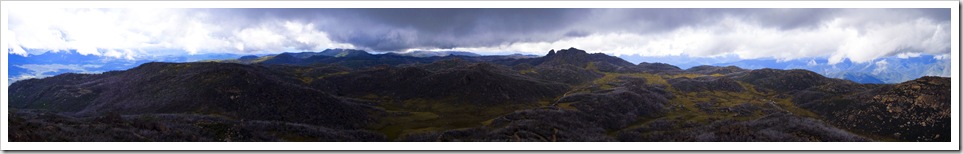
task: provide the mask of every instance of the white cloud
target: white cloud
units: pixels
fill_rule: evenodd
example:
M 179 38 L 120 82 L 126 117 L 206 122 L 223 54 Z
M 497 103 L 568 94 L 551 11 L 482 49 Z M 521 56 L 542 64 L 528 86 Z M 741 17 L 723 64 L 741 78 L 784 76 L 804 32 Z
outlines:
M 257 28 L 249 28 L 241 30 L 235 33 L 235 35 L 241 43 L 245 45 L 244 47 L 250 49 L 255 49 L 270 50 L 279 51 L 283 50 L 283 46 L 281 46 L 285 38 L 285 37 L 275 33 L 263 27 Z
M 207 53 L 271 53 L 289 50 L 314 50 L 326 48 L 354 48 L 351 44 L 338 43 L 331 40 L 326 33 L 315 29 L 313 24 L 280 20 L 276 21 L 266 21 L 253 26 L 228 24 L 222 19 L 203 11 L 180 9 L 15 9 L 10 10 L 9 30 L 4 30 L 4 40 L 10 45 L 9 54 L 38 54 L 48 51 L 73 50 L 85 55 L 99 55 L 111 57 L 132 59 L 141 56 L 169 54 L 160 52 L 185 51 L 190 54 Z M 132 51 L 147 51 L 142 53 Z
M 17 81 L 29 79 L 36 78 L 44 78 L 42 77 L 35 76 L 31 74 L 22 74 L 19 76 L 10 76 L 8 80 L 8 84 L 9 83 L 13 84 L 12 83 Z M 48 76 L 43 76 L 46 77 Z
M 2 35 L 2 39 L 8 41 L 8 46 L 12 49 L 8 49 L 9 54 L 14 54 L 24 56 L 28 56 L 28 53 L 22 48 L 19 45 L 14 38 L 15 34 L 11 31 L 6 29 L 4 29 Z
M 934 59 L 939 60 L 943 60 L 948 58 L 951 56 L 948 54 L 939 54 L 941 55 L 937 55 L 933 57 Z
M 116 50 L 110 49 L 112 50 L 106 50 L 108 51 L 104 52 L 103 56 L 111 57 L 116 58 L 121 58 L 123 55 L 124 54 Z
M 904 59 L 909 58 L 917 57 L 921 56 L 921 53 L 917 52 L 908 52 L 906 53 L 901 53 L 897 54 L 897 57 L 900 58 Z
M 77 53 L 81 54 L 82 55 L 95 55 L 100 56 L 101 54 L 96 47 L 91 47 L 84 45 L 77 45 L 75 49 L 76 49 Z
M 887 66 L 888 62 L 885 60 L 881 60 L 876 62 L 875 63 L 876 68 L 873 70 L 873 74 L 878 74 L 882 72 L 887 70 Z
M 353 44 L 339 43 L 331 40 L 325 32 L 315 29 L 314 23 L 305 23 L 286 21 L 277 23 L 263 24 L 257 27 L 245 28 L 238 31 L 234 32 L 235 41 L 234 48 L 243 51 L 253 52 L 264 51 L 269 52 L 273 51 L 298 50 L 321 50 L 329 48 L 354 48 Z
M 137 54 L 132 51 L 133 50 L 127 49 L 122 50 L 124 51 L 124 56 L 125 54 L 124 58 L 130 60 L 134 60 L 134 56 Z
M 289 38 L 285 40 L 293 40 L 293 43 L 302 45 L 302 48 L 308 48 L 314 50 L 324 49 L 331 48 L 354 48 L 354 46 L 350 44 L 344 43 L 339 43 L 331 40 L 328 33 L 315 29 L 316 26 L 312 23 L 307 23 L 291 22 L 289 21 L 284 23 L 284 27 L 288 30 L 287 33 Z
M 890 24 L 875 24 L 869 25 L 863 30 L 863 34 L 854 33 L 849 36 L 846 41 L 842 42 L 837 50 L 830 58 L 830 63 L 840 62 L 843 58 L 847 58 L 855 62 L 866 62 L 883 56 L 896 55 L 907 52 L 916 53 L 940 54 L 949 52 L 949 29 L 943 28 L 949 26 L 949 23 L 938 23 L 925 19 L 920 19 L 910 22 Z

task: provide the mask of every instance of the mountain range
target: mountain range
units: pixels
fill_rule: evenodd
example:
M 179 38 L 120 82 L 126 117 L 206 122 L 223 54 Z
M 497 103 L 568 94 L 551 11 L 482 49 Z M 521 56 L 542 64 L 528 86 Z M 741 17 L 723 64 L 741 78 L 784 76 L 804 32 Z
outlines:
M 702 65 L 721 66 L 735 66 L 743 68 L 752 69 L 772 68 L 775 69 L 804 69 L 816 72 L 827 77 L 843 79 L 849 80 L 860 83 L 899 83 L 911 80 L 925 76 L 949 76 L 951 68 L 950 59 L 931 55 L 921 55 L 913 57 L 905 57 L 893 56 L 875 59 L 869 62 L 857 63 L 851 61 L 847 59 L 835 64 L 830 64 L 828 60 L 824 58 L 802 59 L 787 60 L 765 59 L 753 59 L 741 60 L 731 57 L 709 58 L 699 58 L 683 56 L 646 57 L 635 55 L 626 55 L 619 57 L 636 63 L 643 62 L 661 62 L 678 65 L 684 68 L 688 68 Z
M 623 55 L 618 57 L 633 63 L 661 63 L 674 65 L 683 68 L 690 68 L 703 65 L 718 66 L 734 66 L 750 69 L 772 68 L 777 69 L 804 69 L 816 72 L 827 77 L 850 80 L 859 83 L 898 83 L 918 78 L 924 76 L 950 76 L 950 58 L 943 58 L 930 55 L 921 55 L 913 57 L 898 57 L 894 56 L 876 59 L 871 62 L 857 63 L 847 60 L 834 64 L 829 64 L 827 59 L 814 58 L 810 59 L 781 60 L 771 59 L 753 59 L 741 60 L 736 57 L 726 57 L 704 58 L 685 56 L 653 56 Z M 131 59 L 80 54 L 72 50 L 67 50 L 26 56 L 22 55 L 10 54 L 10 64 L 8 68 L 10 72 L 9 83 L 31 78 L 41 78 L 66 73 L 99 73 L 108 71 L 129 69 L 148 62 L 185 62 L 208 61 L 236 61 L 251 63 L 259 58 L 272 57 L 281 54 L 270 54 L 248 55 L 221 53 L 208 54 L 156 56 Z M 486 56 L 464 51 L 416 51 L 395 53 L 373 54 L 360 50 L 342 49 L 328 49 L 317 52 L 281 53 L 298 58 L 293 60 L 303 59 L 317 55 L 328 57 L 356 56 L 351 54 L 374 55 L 391 55 L 403 57 L 437 59 L 449 56 L 501 58 L 507 57 L 520 58 L 536 58 L 540 56 L 519 54 L 496 56 Z M 276 62 L 284 59 L 275 59 Z
M 926 76 L 894 84 L 867 84 L 829 77 L 804 69 L 751 68 L 703 65 L 683 69 L 666 63 L 632 63 L 617 57 L 571 48 L 551 51 L 539 57 L 520 55 L 488 56 L 450 54 L 443 56 L 415 56 L 400 54 L 371 54 L 361 50 L 331 49 L 318 52 L 286 53 L 194 62 L 148 62 L 129 69 L 94 73 L 66 73 L 44 78 L 24 79 L 9 86 L 9 129 L 11 141 L 419 141 L 532 141 L 545 142 L 568 141 L 624 141 L 628 142 L 671 141 L 931 141 L 950 142 L 950 78 Z
M 236 59 L 245 55 L 220 53 L 210 54 L 178 55 L 151 56 L 145 57 L 139 57 L 135 59 L 130 59 L 123 57 L 114 57 L 85 54 L 81 54 L 74 50 L 66 50 L 64 51 L 50 51 L 35 55 L 28 55 L 8 54 L 9 83 L 32 78 L 42 78 L 67 73 L 99 73 L 109 71 L 130 69 L 145 63 L 156 61 L 167 62 L 191 62 L 207 60 Z

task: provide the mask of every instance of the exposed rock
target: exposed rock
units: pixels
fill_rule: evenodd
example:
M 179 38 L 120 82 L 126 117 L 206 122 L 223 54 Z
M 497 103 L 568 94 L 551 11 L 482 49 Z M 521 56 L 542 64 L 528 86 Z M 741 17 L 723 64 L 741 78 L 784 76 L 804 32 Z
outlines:
M 714 78 L 705 77 L 692 79 L 685 77 L 678 78 L 672 79 L 668 81 L 673 87 L 681 91 L 688 92 L 716 91 L 739 92 L 746 91 L 737 81 L 726 77 Z
M 950 110 L 951 106 L 950 95 L 950 79 L 941 77 L 924 77 L 916 80 L 909 81 L 892 86 L 884 86 L 858 94 L 836 99 L 825 99 L 816 101 L 810 105 L 803 106 L 822 114 L 833 124 L 843 127 L 908 141 L 949 141 L 950 129 Z

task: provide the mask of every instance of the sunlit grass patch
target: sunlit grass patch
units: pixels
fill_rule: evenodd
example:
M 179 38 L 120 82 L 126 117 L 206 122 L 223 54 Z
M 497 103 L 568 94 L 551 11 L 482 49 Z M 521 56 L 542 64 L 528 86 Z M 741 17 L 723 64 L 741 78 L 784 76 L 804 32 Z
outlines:
M 685 74 L 681 74 L 667 75 L 667 77 L 671 79 L 684 77 L 689 78 L 695 78 L 705 76 L 707 75 L 700 74 L 696 74 L 684 73 Z
M 760 92 L 756 90 L 754 86 L 742 82 L 738 82 L 746 91 L 739 92 L 717 91 L 683 92 L 669 88 L 670 93 L 671 92 L 678 96 L 670 100 L 669 107 L 672 108 L 666 117 L 707 124 L 715 119 L 721 120 L 728 119 L 743 121 L 761 118 L 766 115 L 762 110 L 766 109 L 779 110 L 784 110 L 793 114 L 809 117 L 816 117 L 816 114 L 796 106 L 791 101 L 792 98 L 780 98 L 773 95 Z M 740 105 L 749 105 L 750 108 L 759 108 L 749 113 L 737 113 L 731 110 L 740 108 Z M 706 103 L 702 105 L 712 104 L 712 106 L 704 108 L 697 107 L 697 103 Z M 778 107 L 772 107 L 767 104 L 774 104 Z M 713 112 L 707 112 L 703 110 L 709 110 Z
M 435 99 L 426 99 L 418 98 L 399 101 L 390 100 L 390 98 L 369 94 L 361 98 L 374 101 L 384 102 L 378 106 L 383 108 L 389 112 L 388 116 L 384 117 L 375 125 L 368 128 L 385 134 L 390 139 L 395 139 L 406 134 L 431 132 L 463 128 L 477 127 L 485 125 L 490 125 L 494 118 L 519 110 L 539 107 L 551 103 L 546 100 L 537 102 L 523 103 L 492 103 L 485 106 L 479 106 L 479 104 L 469 104 L 461 102 L 455 102 L 455 98 Z
M 319 79 L 322 79 L 330 77 L 342 75 L 346 75 L 350 73 L 351 72 L 345 71 L 340 71 L 342 72 L 331 73 L 316 77 Z
M 558 107 L 563 109 L 578 110 L 576 107 L 572 106 L 573 103 L 572 102 L 569 102 L 565 103 L 560 103 L 559 102 Z
M 274 58 L 276 56 L 261 56 L 263 57 L 259 57 L 251 62 L 255 63 L 260 63 Z

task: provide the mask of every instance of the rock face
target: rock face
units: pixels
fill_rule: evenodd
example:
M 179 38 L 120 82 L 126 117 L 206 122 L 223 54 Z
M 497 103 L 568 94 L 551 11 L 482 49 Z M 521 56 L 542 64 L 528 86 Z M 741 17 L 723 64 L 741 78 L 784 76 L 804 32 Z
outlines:
M 617 66 L 633 66 L 633 64 L 619 58 L 610 56 L 600 53 L 589 54 L 585 51 L 574 48 L 570 48 L 557 51 L 555 54 L 551 54 L 544 57 L 545 61 L 537 65 L 552 65 L 571 64 L 577 66 L 584 67 L 593 62 L 604 63 L 608 63 Z
M 822 113 L 832 123 L 842 127 L 884 136 L 890 138 L 907 141 L 949 141 L 950 129 L 949 123 L 950 117 L 950 78 L 934 77 L 924 77 L 918 79 L 890 86 L 883 86 L 855 95 L 815 101 L 815 105 L 809 105 L 815 112 Z
M 594 53 L 590 54 L 583 50 L 572 48 L 557 51 L 552 50 L 545 56 L 537 58 L 521 59 L 509 59 L 492 61 L 493 63 L 511 66 L 526 64 L 538 67 L 546 67 L 570 65 L 580 68 L 586 68 L 592 65 L 594 65 L 607 72 L 636 72 L 640 71 L 639 67 L 622 59 L 601 53 Z
M 925 77 L 918 79 L 898 84 L 891 90 L 875 96 L 870 102 L 881 104 L 885 107 L 884 115 L 889 115 L 891 120 L 887 120 L 888 123 L 881 124 L 883 129 L 878 132 L 886 132 L 901 133 L 895 136 L 904 140 L 927 141 L 948 141 L 950 136 L 949 126 L 951 102 L 949 99 L 951 94 L 950 88 L 951 84 L 950 78 L 930 77 Z M 904 130 L 892 129 L 884 129 L 896 124 Z M 924 130 L 944 130 L 942 131 L 922 131 Z M 884 109 L 881 105 L 879 109 Z
M 148 63 L 132 69 L 95 74 L 64 74 L 48 78 L 23 80 L 10 85 L 9 99 L 10 141 L 536 141 L 540 142 L 571 141 L 932 141 L 950 141 L 950 78 L 926 77 L 898 84 L 859 84 L 851 81 L 827 78 L 807 70 L 745 69 L 734 67 L 697 66 L 684 71 L 672 65 L 657 63 L 632 64 L 615 57 L 571 48 L 550 52 L 543 57 L 509 56 L 462 56 L 454 55 L 421 57 L 396 54 L 370 54 L 360 50 L 337 49 L 305 53 L 287 53 L 219 62 L 172 63 Z
M 667 111 L 666 106 L 668 103 L 667 94 L 659 94 L 660 89 L 640 89 L 637 91 L 621 88 L 617 88 L 611 91 L 595 93 L 581 94 L 576 94 L 564 97 L 559 99 L 558 103 L 567 103 L 572 107 L 583 113 L 590 119 L 606 119 L 603 121 L 597 121 L 596 124 L 606 129 L 615 129 L 625 127 L 631 123 L 636 121 L 640 118 L 650 118 L 663 116 Z

